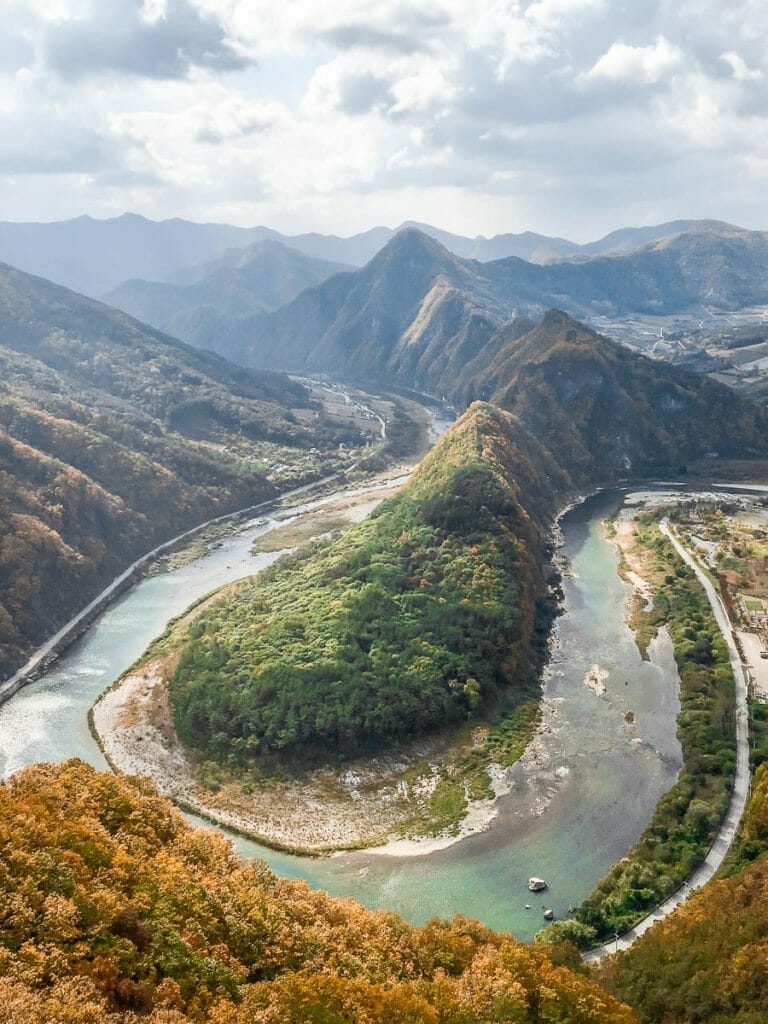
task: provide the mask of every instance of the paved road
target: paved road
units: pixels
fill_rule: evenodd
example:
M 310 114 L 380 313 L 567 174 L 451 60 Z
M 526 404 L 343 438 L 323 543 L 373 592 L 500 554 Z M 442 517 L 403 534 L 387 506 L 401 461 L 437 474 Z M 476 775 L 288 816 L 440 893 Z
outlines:
M 749 794 L 750 782 L 748 715 L 747 699 L 748 693 L 748 682 L 734 638 L 733 627 L 719 593 L 691 555 L 670 530 L 667 521 L 660 522 L 660 530 L 668 537 L 680 556 L 693 570 L 704 588 L 713 610 L 718 625 L 728 645 L 729 656 L 735 679 L 736 715 L 736 742 L 737 758 L 734 788 L 729 807 L 718 834 L 704 861 L 683 887 L 675 892 L 654 911 L 628 931 L 609 943 L 589 951 L 583 956 L 586 961 L 593 962 L 615 952 L 628 949 L 638 938 L 658 921 L 667 916 L 693 892 L 710 881 L 721 865 L 737 833 Z
M 213 518 L 180 534 L 168 541 L 155 547 L 133 563 L 104 589 L 84 608 L 34 652 L 27 662 L 11 677 L 0 683 L 0 705 L 8 700 L 33 678 L 42 665 L 55 653 L 63 642 L 77 634 L 89 622 L 92 615 L 121 592 L 123 586 L 140 569 L 148 565 L 161 554 L 185 539 L 189 538 L 212 525 L 249 514 L 255 515 L 274 507 L 277 502 L 297 496 L 319 487 L 339 477 L 338 472 L 313 482 L 285 492 L 257 505 Z

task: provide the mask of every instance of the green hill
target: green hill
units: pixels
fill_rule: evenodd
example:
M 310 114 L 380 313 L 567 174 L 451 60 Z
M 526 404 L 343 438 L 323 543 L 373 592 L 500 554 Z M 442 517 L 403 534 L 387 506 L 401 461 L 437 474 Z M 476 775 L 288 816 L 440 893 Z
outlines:
M 550 487 L 511 440 L 507 415 L 489 406 L 474 406 L 429 455 L 408 485 L 365 520 L 329 546 L 303 556 L 206 607 L 189 628 L 169 689 L 181 739 L 218 759 L 285 758 L 295 761 L 339 759 L 460 722 L 486 711 L 510 687 L 520 700 L 534 692 L 542 645 L 549 624 L 541 524 L 550 497 Z
M 720 386 L 625 350 L 554 310 L 533 330 L 524 323 L 508 334 L 485 381 L 497 405 L 478 403 L 444 436 L 405 489 L 329 547 L 303 557 L 207 609 L 186 635 L 170 688 L 180 738 L 217 759 L 286 756 L 312 760 L 351 756 L 487 714 L 502 693 L 527 694 L 538 672 L 548 570 L 545 531 L 558 507 L 576 490 L 635 476 L 685 472 L 686 463 L 712 454 L 768 456 L 768 411 Z

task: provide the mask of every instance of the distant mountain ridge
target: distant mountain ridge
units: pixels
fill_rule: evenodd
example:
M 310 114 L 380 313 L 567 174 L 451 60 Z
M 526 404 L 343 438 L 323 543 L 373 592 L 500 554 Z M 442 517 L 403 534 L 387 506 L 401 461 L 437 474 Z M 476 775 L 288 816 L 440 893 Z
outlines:
M 245 247 L 227 249 L 221 256 L 200 265 L 177 272 L 172 283 L 166 283 L 135 279 L 125 282 L 103 296 L 105 302 L 173 335 L 195 341 L 196 324 L 204 322 L 224 323 L 229 318 L 276 309 L 290 301 L 303 290 L 318 284 L 336 274 L 353 269 L 346 265 L 313 258 L 274 240 L 266 239 Z
M 279 241 L 315 259 L 362 267 L 394 237 L 400 228 L 378 227 L 347 237 L 312 232 L 290 236 L 260 225 L 249 228 L 223 224 L 194 222 L 176 218 L 156 222 L 130 212 L 117 217 L 100 220 L 87 216 L 51 223 L 0 222 L 0 260 L 94 297 L 102 295 L 131 279 L 174 282 L 177 275 L 192 266 L 210 261 L 233 247 L 243 248 L 261 240 Z M 428 225 L 408 221 L 401 227 L 416 226 L 460 257 L 488 261 L 512 256 L 538 263 L 584 255 L 591 256 L 632 249 L 664 237 L 685 232 L 731 227 L 720 222 L 687 220 L 640 228 L 623 228 L 585 246 L 562 238 L 553 238 L 527 231 L 469 238 Z
M 479 371 L 473 360 L 488 360 L 503 342 L 507 322 L 516 317 L 540 318 L 546 310 L 556 306 L 583 320 L 599 313 L 643 312 L 660 313 L 690 308 L 703 302 L 728 308 L 768 302 L 768 234 L 759 232 L 691 232 L 661 240 L 626 254 L 537 265 L 512 257 L 487 263 L 462 259 L 416 228 L 403 229 L 366 266 L 357 271 L 336 276 L 304 292 L 273 313 L 248 316 L 200 330 L 190 339 L 245 365 L 264 366 L 297 372 L 332 372 L 404 385 L 447 396 L 454 394 L 466 370 Z

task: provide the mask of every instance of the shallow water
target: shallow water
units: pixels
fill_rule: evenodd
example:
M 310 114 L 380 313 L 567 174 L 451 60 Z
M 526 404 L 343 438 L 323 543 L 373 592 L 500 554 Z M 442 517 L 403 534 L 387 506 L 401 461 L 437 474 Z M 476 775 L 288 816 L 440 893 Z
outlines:
M 237 837 L 233 841 L 245 855 L 263 857 L 279 874 L 300 876 L 334 894 L 356 897 L 368 906 L 392 909 L 414 922 L 462 912 L 528 940 L 544 924 L 541 911 L 546 903 L 561 918 L 571 903 L 578 903 L 640 834 L 659 798 L 674 782 L 682 760 L 675 732 L 678 678 L 668 637 L 654 645 L 651 663 L 642 661 L 624 619 L 625 602 L 632 589 L 617 576 L 617 553 L 603 535 L 599 523 L 622 501 L 619 495 L 604 494 L 586 501 L 563 520 L 564 549 L 573 574 L 564 580 L 565 609 L 556 626 L 553 656 L 544 676 L 545 728 L 512 774 L 513 790 L 499 802 L 499 814 L 489 830 L 428 856 L 406 858 L 356 853 L 324 859 L 301 858 L 279 854 Z M 273 527 L 261 520 L 183 568 L 147 578 L 108 609 L 44 676 L 0 708 L 0 772 L 5 777 L 29 763 L 79 757 L 102 769 L 107 766 L 87 727 L 87 712 L 98 696 L 135 661 L 172 618 L 209 590 L 268 565 L 275 554 L 250 555 L 253 538 Z M 583 683 L 585 676 L 595 664 L 605 672 L 606 693 L 599 695 Z M 551 890 L 542 896 L 528 893 L 525 881 L 534 874 L 549 881 Z M 634 726 L 624 720 L 629 709 L 637 716 Z

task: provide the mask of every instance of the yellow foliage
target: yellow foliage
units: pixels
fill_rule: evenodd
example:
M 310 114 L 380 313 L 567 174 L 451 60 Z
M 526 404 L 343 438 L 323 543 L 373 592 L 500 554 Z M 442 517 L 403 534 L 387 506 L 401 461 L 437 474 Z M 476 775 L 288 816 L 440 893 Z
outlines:
M 145 782 L 100 774 L 78 761 L 58 766 L 37 766 L 21 773 L 0 789 L 0 1024 L 305 1024 L 447 1024 L 557 1022 L 572 1024 L 635 1024 L 634 1014 L 584 976 L 553 962 L 546 948 L 525 946 L 464 918 L 412 928 L 394 914 L 367 911 L 352 901 L 333 899 L 299 881 L 277 879 L 263 864 L 242 862 L 222 836 L 193 828 Z

